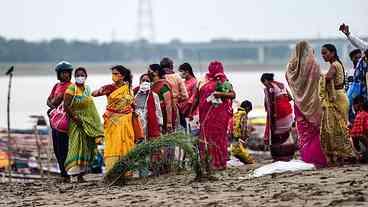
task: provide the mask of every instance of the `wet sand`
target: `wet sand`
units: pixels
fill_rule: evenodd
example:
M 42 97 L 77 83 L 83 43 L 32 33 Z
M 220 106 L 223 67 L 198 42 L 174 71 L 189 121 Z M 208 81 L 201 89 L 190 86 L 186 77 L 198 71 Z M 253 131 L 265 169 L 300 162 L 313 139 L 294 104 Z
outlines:
M 273 175 L 257 178 L 248 178 L 249 172 L 260 164 L 232 168 L 216 173 L 217 181 L 193 182 L 194 178 L 192 174 L 165 176 L 130 181 L 126 186 L 119 186 L 107 187 L 101 181 L 101 177 L 94 175 L 87 175 L 87 183 L 57 184 L 54 179 L 42 182 L 38 181 L 24 184 L 0 184 L 0 206 L 108 206 L 112 207 L 123 206 L 241 206 L 368 206 L 368 165 L 356 165 L 312 171 Z

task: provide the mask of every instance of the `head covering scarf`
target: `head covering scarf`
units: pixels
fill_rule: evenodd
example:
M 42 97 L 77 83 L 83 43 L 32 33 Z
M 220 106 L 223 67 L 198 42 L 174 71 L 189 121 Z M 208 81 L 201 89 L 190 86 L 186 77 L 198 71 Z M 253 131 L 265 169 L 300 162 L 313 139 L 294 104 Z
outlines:
M 289 85 L 291 91 L 294 97 L 294 101 L 299 110 L 301 111 L 307 120 L 316 126 L 320 126 L 321 107 L 318 90 L 319 88 L 320 68 L 315 58 L 313 49 L 307 41 L 302 41 L 297 43 L 295 48 L 289 61 L 287 67 L 286 78 Z
M 217 60 L 210 62 L 208 69 L 208 73 L 206 75 L 207 79 L 212 80 L 221 80 L 219 81 L 224 82 L 228 79 L 227 78 L 224 72 L 223 64 L 219 61 L 215 61 Z

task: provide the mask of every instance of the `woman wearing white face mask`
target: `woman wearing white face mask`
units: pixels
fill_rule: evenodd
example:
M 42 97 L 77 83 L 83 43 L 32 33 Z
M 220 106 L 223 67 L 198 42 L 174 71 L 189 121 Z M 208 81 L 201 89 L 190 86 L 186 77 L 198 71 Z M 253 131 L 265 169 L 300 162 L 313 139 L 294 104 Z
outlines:
M 69 175 L 78 177 L 78 183 L 83 181 L 83 176 L 86 172 L 89 165 L 95 156 L 96 146 L 96 139 L 103 137 L 103 131 L 101 121 L 92 97 L 90 88 L 85 83 L 87 76 L 86 69 L 80 67 L 75 70 L 75 84 L 71 84 L 67 89 L 64 96 L 64 107 L 70 119 L 69 124 L 68 137 L 69 135 L 69 148 L 67 158 L 65 162 L 65 168 Z
M 161 110 L 159 96 L 155 93 L 150 90 L 151 85 L 148 74 L 143 74 L 140 78 L 140 85 L 137 89 L 135 100 L 135 111 L 140 114 L 140 118 L 144 129 L 145 139 L 151 139 L 156 138 L 160 136 L 160 127 L 163 123 L 162 112 Z

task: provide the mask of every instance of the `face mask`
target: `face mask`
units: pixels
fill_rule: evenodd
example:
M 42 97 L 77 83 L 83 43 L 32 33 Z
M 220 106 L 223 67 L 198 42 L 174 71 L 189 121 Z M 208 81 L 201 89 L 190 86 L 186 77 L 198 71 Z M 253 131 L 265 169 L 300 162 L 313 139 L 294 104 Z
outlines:
M 77 77 L 75 78 L 75 82 L 78 84 L 84 84 L 84 83 L 86 79 L 86 77 L 82 76 Z
M 116 82 L 122 79 L 121 78 L 119 75 L 113 74 L 112 77 L 112 81 L 114 82 Z
M 144 82 L 140 84 L 139 90 L 143 92 L 145 92 L 149 90 L 150 90 L 150 83 L 148 82 Z

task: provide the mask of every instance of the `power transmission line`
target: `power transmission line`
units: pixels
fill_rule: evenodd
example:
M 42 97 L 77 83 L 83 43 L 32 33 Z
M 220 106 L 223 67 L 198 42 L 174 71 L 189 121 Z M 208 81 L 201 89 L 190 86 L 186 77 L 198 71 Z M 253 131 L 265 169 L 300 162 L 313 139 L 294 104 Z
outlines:
M 144 39 L 149 41 L 152 42 L 155 40 L 155 33 L 153 17 L 153 12 L 152 7 L 151 0 L 139 0 L 138 3 L 138 8 L 137 19 L 138 17 L 137 26 L 137 39 Z

